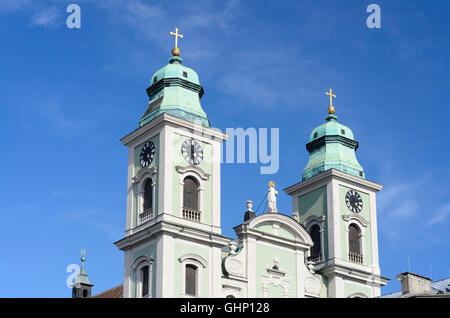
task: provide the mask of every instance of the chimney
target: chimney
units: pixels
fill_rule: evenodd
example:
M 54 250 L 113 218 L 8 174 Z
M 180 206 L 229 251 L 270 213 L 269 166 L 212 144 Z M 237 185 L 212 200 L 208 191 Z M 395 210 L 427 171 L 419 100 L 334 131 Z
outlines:
M 397 278 L 398 281 L 401 282 L 402 290 L 402 296 L 411 296 L 419 294 L 426 294 L 430 295 L 432 293 L 431 284 L 431 279 L 414 273 L 409 272 L 405 272 L 398 275 Z

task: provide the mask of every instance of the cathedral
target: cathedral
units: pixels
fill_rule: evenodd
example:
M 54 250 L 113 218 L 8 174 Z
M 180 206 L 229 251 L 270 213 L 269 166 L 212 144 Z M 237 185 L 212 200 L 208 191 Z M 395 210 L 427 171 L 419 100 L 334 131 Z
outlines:
M 309 153 L 309 160 L 298 183 L 283 189 L 292 199 L 292 212 L 288 215 L 279 213 L 276 204 L 277 187 L 272 181 L 267 188 L 268 210 L 258 215 L 253 211 L 252 202 L 248 201 L 243 223 L 233 228 L 237 235 L 232 239 L 221 234 L 221 148 L 228 135 L 212 127 L 200 101 L 204 92 L 196 72 L 183 64 L 177 42 L 178 37 L 183 37 L 175 30 L 175 46 L 168 64 L 154 73 L 147 91 L 149 99 L 148 107 L 140 118 L 138 128 L 120 140 L 128 149 L 128 167 L 126 223 L 124 238 L 114 243 L 124 254 L 123 284 L 93 297 L 113 297 L 136 298 L 164 297 L 253 298 L 258 297 L 281 298 L 315 298 L 380 297 L 380 289 L 389 280 L 380 274 L 378 251 L 376 194 L 383 186 L 367 179 L 356 157 L 358 145 L 350 128 L 339 123 L 332 104 L 333 92 L 329 90 L 330 106 L 324 123 L 313 130 L 306 148 Z M 74 285 L 74 297 L 90 297 L 92 286 L 82 265 L 82 271 Z

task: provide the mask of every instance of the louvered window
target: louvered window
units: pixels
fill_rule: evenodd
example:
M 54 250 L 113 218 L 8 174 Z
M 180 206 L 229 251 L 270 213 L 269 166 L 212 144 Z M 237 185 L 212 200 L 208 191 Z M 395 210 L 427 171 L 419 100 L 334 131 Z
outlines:
M 358 227 L 356 225 L 352 224 L 349 227 L 349 252 L 355 254 L 361 254 L 360 244 L 359 231 Z
M 196 296 L 197 286 L 196 287 L 197 281 L 197 267 L 193 265 L 187 263 L 186 267 L 185 288 L 185 294 L 187 295 Z
M 144 190 L 144 197 L 143 210 L 144 212 L 152 208 L 153 202 L 153 186 L 152 179 L 148 179 L 148 180 L 146 183 Z
M 149 294 L 149 266 L 145 266 L 141 268 L 141 277 L 142 281 L 141 282 L 141 287 L 142 289 L 141 292 L 143 298 Z
M 191 177 L 187 177 L 184 179 L 183 196 L 183 207 L 186 208 L 191 209 L 198 210 L 198 185 L 195 179 Z

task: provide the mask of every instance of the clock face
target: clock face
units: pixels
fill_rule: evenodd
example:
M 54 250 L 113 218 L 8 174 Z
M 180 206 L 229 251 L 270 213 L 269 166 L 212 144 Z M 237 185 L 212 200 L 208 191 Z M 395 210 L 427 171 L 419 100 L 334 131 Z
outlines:
M 346 204 L 349 210 L 353 212 L 353 213 L 357 213 L 361 212 L 363 205 L 362 199 L 360 195 L 354 190 L 350 190 L 346 193 L 345 200 Z
M 203 150 L 199 143 L 193 139 L 186 139 L 183 143 L 181 147 L 181 152 L 183 157 L 189 164 L 194 165 L 199 165 L 203 158 Z
M 143 167 L 148 167 L 152 161 L 154 157 L 155 151 L 155 146 L 153 142 L 151 141 L 147 141 L 142 148 L 140 155 L 140 165 Z

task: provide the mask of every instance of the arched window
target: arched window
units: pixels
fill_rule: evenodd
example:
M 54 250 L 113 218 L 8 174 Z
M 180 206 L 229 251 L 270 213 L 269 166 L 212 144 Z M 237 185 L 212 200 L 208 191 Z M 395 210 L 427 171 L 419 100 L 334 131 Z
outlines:
M 358 227 L 356 225 L 352 224 L 349 227 L 349 252 L 352 253 L 357 254 L 361 254 L 360 244 L 360 240 L 359 236 L 360 232 Z
M 198 188 L 199 186 L 196 180 L 192 177 L 189 176 L 184 179 L 183 192 L 183 207 L 189 209 L 199 210 L 198 203 Z
M 141 285 L 140 283 L 141 289 L 141 293 L 142 297 L 145 297 L 149 295 L 149 267 L 148 265 L 141 267 L 140 271 Z
M 149 178 L 145 185 L 144 192 L 143 211 L 144 212 L 150 209 L 152 209 L 153 203 L 153 184 L 152 179 Z
M 152 288 L 152 279 L 153 263 L 154 261 L 152 256 L 142 255 L 135 259 L 130 268 L 130 270 L 133 274 L 129 278 L 129 284 L 134 287 L 133 290 L 135 297 L 139 298 L 148 297 L 152 297 L 153 293 Z
M 82 295 L 83 298 L 87 298 L 88 296 L 88 290 L 84 289 Z
M 310 234 L 311 238 L 314 243 L 314 244 L 311 249 L 311 260 L 314 261 L 320 261 L 321 259 L 321 246 L 320 227 L 316 224 L 314 224 L 310 229 Z
M 196 266 L 191 264 L 187 264 L 185 270 L 185 294 L 188 295 L 192 296 L 196 296 L 197 290 L 197 268 Z
M 362 264 L 363 262 L 363 257 L 361 249 L 360 233 L 360 229 L 354 224 L 350 224 L 348 230 L 348 240 L 349 256 L 349 260 L 353 262 Z

